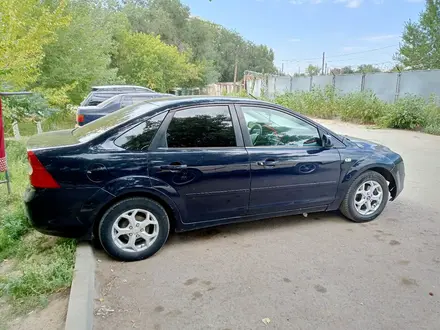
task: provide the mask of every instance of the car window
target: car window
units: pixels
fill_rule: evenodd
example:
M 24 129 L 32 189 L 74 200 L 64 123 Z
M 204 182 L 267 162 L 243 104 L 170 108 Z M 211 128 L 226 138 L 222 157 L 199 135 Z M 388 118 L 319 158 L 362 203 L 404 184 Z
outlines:
M 72 131 L 72 135 L 76 137 L 80 142 L 87 142 L 115 127 L 125 122 L 135 118 L 157 108 L 157 105 L 150 103 L 144 103 L 135 105 L 118 110 L 100 118 L 89 123 L 83 126 L 77 128 Z
M 240 106 L 244 115 L 246 124 L 251 140 L 252 146 L 278 146 L 283 145 L 293 147 L 321 146 L 321 141 L 317 128 L 310 124 L 292 115 L 272 109 L 248 106 Z
M 114 96 L 100 103 L 98 106 L 100 108 L 106 107 L 108 105 L 115 102 L 119 99 L 119 96 Z
M 164 113 L 157 115 L 131 129 L 116 139 L 114 143 L 118 146 L 128 150 L 135 151 L 141 151 L 148 148 L 152 140 L 160 126 L 165 117 L 167 113 Z
M 175 113 L 167 130 L 167 142 L 168 148 L 187 148 L 200 147 L 204 148 L 213 147 L 231 147 L 236 146 L 236 140 L 229 108 L 228 106 L 206 106 L 208 107 L 193 108 L 179 111 Z

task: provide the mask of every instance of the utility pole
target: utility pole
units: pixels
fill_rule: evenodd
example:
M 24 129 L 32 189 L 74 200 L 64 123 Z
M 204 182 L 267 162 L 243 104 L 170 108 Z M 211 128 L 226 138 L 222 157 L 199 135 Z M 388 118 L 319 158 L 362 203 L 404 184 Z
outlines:
M 298 66 L 298 75 L 300 75 L 300 66 Z
M 325 64 L 325 73 L 327 76 L 328 72 L 328 67 L 326 62 Z
M 322 65 L 321 72 L 322 70 L 322 75 L 324 75 L 325 58 L 325 52 L 323 52 L 322 59 Z
M 284 73 L 284 63 L 282 63 L 282 68 L 281 72 Z
M 236 58 L 234 72 L 234 93 L 236 90 L 237 75 L 238 67 L 238 61 L 236 56 Z

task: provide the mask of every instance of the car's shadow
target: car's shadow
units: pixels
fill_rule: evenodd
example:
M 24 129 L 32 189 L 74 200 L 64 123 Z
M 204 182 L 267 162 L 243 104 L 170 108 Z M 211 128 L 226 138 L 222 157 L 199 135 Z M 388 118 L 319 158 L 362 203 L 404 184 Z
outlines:
M 277 228 L 280 228 L 284 230 L 289 230 L 301 225 L 309 223 L 312 225 L 317 221 L 322 222 L 346 222 L 348 221 L 336 212 L 323 212 L 310 214 L 306 217 L 300 215 L 281 217 L 277 217 L 261 220 L 223 225 L 179 233 L 171 232 L 166 245 L 182 244 L 199 240 L 206 240 L 214 238 L 225 238 L 230 235 L 245 235 L 248 233 L 256 233 L 260 231 L 266 231 Z
M 231 235 L 237 235 L 241 236 L 252 233 L 256 234 L 260 231 L 269 231 L 275 229 L 290 230 L 302 225 L 308 225 L 312 226 L 318 222 L 346 222 L 350 225 L 350 222 L 337 212 L 323 212 L 310 214 L 306 217 L 301 215 L 278 217 L 254 221 L 229 224 L 177 233 L 172 230 L 164 247 L 182 244 L 191 244 L 197 241 L 213 239 L 220 239 L 225 238 Z M 102 246 L 99 242 L 99 240 L 94 240 L 93 245 L 96 250 L 103 250 Z

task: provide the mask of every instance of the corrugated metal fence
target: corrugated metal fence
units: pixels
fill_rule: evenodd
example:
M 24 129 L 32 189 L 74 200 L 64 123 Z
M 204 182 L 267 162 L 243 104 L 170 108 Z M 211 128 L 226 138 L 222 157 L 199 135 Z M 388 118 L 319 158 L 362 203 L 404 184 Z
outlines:
M 418 71 L 410 71 L 386 73 L 351 74 L 347 75 L 329 75 L 305 77 L 278 76 L 263 74 L 247 71 L 245 74 L 245 84 L 247 92 L 257 97 L 264 96 L 271 98 L 287 92 L 304 91 L 309 91 L 313 88 L 324 88 L 329 85 L 334 87 L 340 93 L 345 94 L 360 91 L 371 91 L 377 95 L 377 97 L 386 102 L 393 102 L 398 98 L 407 94 L 417 95 L 427 99 L 433 94 L 440 97 L 440 70 L 422 70 Z

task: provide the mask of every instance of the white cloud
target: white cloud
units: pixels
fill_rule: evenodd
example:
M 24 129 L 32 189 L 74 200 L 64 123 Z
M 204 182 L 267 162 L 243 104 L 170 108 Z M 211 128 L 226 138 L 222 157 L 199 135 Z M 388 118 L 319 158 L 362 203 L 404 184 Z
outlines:
M 334 3 L 343 3 L 348 8 L 356 8 L 360 7 L 363 2 L 363 0 L 334 0 Z
M 292 38 L 287 41 L 292 42 L 299 42 L 302 40 L 298 38 Z
M 360 38 L 360 40 L 374 42 L 378 42 L 382 41 L 391 40 L 399 38 L 399 35 L 395 34 L 385 34 L 381 35 L 378 35 L 368 36 Z

